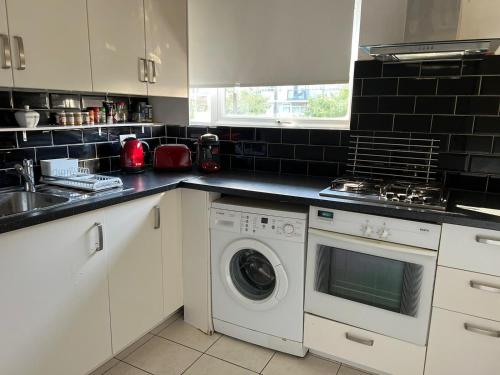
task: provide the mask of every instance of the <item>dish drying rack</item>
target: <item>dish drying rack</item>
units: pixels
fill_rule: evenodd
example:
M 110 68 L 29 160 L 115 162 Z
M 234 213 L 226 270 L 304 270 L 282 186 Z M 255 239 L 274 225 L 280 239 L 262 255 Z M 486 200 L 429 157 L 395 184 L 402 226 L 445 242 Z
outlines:
M 77 167 L 77 168 L 56 170 L 54 175 L 42 177 L 43 182 L 52 185 L 94 192 L 106 190 L 123 186 L 122 180 L 118 177 L 113 177 L 95 174 L 91 174 L 88 168 Z

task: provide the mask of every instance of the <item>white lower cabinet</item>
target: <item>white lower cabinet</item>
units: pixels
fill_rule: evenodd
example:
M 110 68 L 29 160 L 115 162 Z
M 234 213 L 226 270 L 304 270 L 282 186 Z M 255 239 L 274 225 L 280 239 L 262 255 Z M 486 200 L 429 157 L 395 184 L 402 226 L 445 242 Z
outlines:
M 423 375 L 426 347 L 420 346 L 357 328 L 319 317 L 305 313 L 304 323 L 304 345 L 310 349 L 328 356 L 383 373 L 398 375 Z
M 462 375 L 476 374 L 481 375 L 489 375 L 498 374 L 500 370 L 500 322 L 475 317 L 438 308 L 433 309 L 425 371 L 425 375 L 441 375 L 445 374 Z
M 19 375 L 81 375 L 96 367 L 112 355 L 105 254 L 106 250 L 98 251 L 98 228 L 94 225 L 102 219 L 102 210 L 83 214 L 0 235 L 0 349 L 0 374 Z
M 113 206 L 105 210 L 105 239 L 107 256 L 113 353 L 117 353 L 126 347 L 161 321 L 163 317 L 163 289 L 162 250 L 162 237 L 160 207 L 162 195 L 154 195 Z

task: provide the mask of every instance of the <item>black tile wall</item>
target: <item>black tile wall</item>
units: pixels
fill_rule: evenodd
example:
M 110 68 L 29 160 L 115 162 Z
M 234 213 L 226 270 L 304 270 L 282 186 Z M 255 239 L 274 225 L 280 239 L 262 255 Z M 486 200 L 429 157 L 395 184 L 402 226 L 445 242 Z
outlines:
M 360 131 L 364 134 L 373 134 L 368 132 L 383 132 L 388 135 L 399 134 L 403 137 L 431 137 L 440 140 L 440 155 L 439 166 L 442 172 L 443 178 L 448 186 L 479 191 L 500 192 L 500 56 L 475 57 L 462 60 L 413 63 L 382 63 L 378 61 L 364 61 L 355 63 L 355 89 L 353 93 L 351 132 Z M 330 160 L 330 153 L 325 151 L 325 160 Z

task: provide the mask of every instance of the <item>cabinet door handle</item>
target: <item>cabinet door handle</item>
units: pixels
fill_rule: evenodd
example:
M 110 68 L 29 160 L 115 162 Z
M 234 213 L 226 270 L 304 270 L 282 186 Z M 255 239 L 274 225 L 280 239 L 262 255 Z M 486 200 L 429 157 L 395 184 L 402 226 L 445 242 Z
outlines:
M 477 281 L 471 280 L 469 284 L 470 284 L 470 287 L 481 290 L 494 293 L 500 293 L 500 286 L 492 285 L 494 284 L 485 283 Z
M 4 60 L 2 64 L 2 69 L 10 69 L 12 65 L 11 56 L 11 52 L 10 41 L 8 35 L 4 34 L 0 34 L 0 38 L 2 39 L 3 52 L 3 56 Z
M 481 236 L 477 235 L 479 236 L 476 236 L 476 242 L 484 244 L 499 246 L 500 246 L 500 240 L 498 239 L 494 239 Z
M 150 78 L 149 83 L 156 83 L 157 79 L 156 64 L 154 60 L 150 59 L 149 61 L 151 64 L 152 69 L 152 73 L 150 75 L 148 70 L 148 74 Z
M 497 338 L 500 338 L 500 331 L 477 326 L 469 323 L 464 323 L 464 328 L 469 331 L 475 333 L 484 335 Z
M 104 249 L 104 241 L 103 230 L 103 226 L 101 223 L 97 222 L 93 225 L 97 228 L 98 232 L 98 240 L 96 248 L 96 252 L 101 251 Z
M 19 70 L 25 70 L 26 68 L 26 62 L 23 38 L 19 36 L 15 36 L 13 37 L 17 44 L 18 51 L 19 65 L 17 68 Z
M 346 339 L 347 339 L 354 342 L 368 346 L 373 346 L 374 344 L 374 340 L 370 339 L 366 339 L 355 336 L 347 332 L 345 335 Z
M 159 229 L 161 226 L 161 215 L 160 206 L 155 206 L 154 208 L 155 212 L 154 225 L 154 229 Z
M 148 68 L 148 64 L 146 59 L 144 58 L 139 58 L 139 64 L 138 68 L 139 72 L 139 81 L 144 82 L 148 82 L 148 72 L 147 74 Z

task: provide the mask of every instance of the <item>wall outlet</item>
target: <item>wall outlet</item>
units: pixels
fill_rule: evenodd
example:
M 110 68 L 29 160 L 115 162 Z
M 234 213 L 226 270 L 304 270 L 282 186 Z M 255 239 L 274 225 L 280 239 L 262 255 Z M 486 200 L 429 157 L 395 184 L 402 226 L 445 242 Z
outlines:
M 125 139 L 132 138 L 137 138 L 135 134 L 121 134 L 123 135 L 119 135 L 120 144 L 123 146 L 124 142 Z

